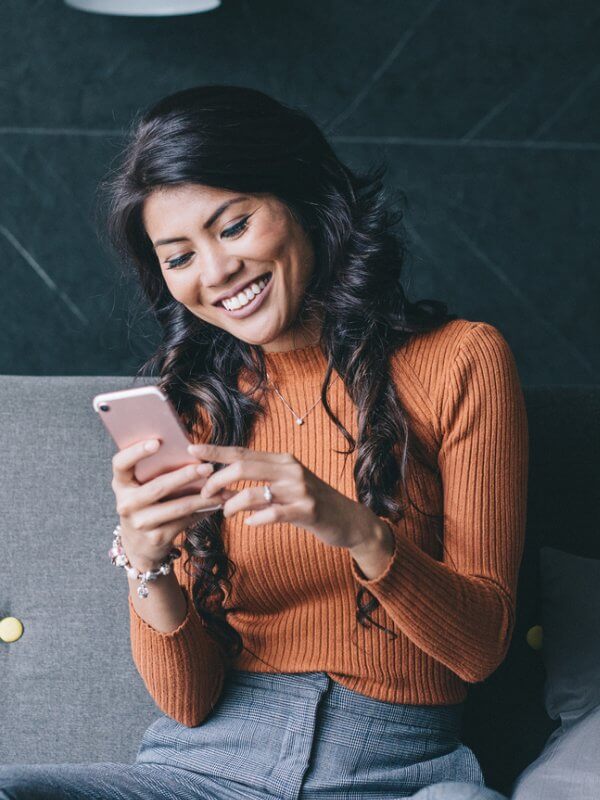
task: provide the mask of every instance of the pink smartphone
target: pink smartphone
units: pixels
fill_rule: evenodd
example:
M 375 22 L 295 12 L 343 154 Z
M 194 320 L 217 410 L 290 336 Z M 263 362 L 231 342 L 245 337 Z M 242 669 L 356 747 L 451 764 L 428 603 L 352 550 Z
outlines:
M 142 484 L 161 474 L 172 471 L 195 461 L 187 451 L 187 446 L 191 443 L 186 430 L 170 400 L 158 386 L 150 385 L 141 387 L 96 395 L 93 399 L 93 407 L 120 450 L 140 441 L 150 439 L 159 439 L 162 443 L 158 451 L 147 455 L 137 462 L 134 471 L 135 478 Z M 162 499 L 168 500 L 199 492 L 205 483 L 205 477 L 186 484 Z M 220 509 L 222 504 L 206 508 L 207 511 Z

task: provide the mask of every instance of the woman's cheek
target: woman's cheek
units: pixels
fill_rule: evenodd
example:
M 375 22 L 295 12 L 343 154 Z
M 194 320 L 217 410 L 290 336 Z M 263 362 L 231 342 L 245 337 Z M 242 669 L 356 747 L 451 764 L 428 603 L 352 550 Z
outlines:
M 195 296 L 193 287 L 185 283 L 185 281 L 180 281 L 170 278 L 166 279 L 167 287 L 175 300 L 189 307 L 197 304 L 197 300 Z
M 290 243 L 290 233 L 283 221 L 276 218 L 270 219 L 264 219 L 249 231 L 245 242 L 240 239 L 240 256 L 244 257 L 244 252 L 258 262 L 264 262 L 284 260 L 289 249 Z

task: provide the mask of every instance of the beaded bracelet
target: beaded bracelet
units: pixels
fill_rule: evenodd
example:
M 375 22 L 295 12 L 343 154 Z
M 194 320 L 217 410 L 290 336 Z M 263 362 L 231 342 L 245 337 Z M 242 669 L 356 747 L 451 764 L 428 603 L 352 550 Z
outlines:
M 178 548 L 172 548 L 164 561 L 156 569 L 140 572 L 131 565 L 125 552 L 122 544 L 121 535 L 121 525 L 118 523 L 113 532 L 114 537 L 112 546 L 108 553 L 112 564 L 126 569 L 128 576 L 135 579 L 139 579 L 141 583 L 137 590 L 137 594 L 143 598 L 147 597 L 149 593 L 147 585 L 147 581 L 154 581 L 161 575 L 165 575 L 171 573 L 171 566 L 173 561 L 181 556 L 181 550 Z

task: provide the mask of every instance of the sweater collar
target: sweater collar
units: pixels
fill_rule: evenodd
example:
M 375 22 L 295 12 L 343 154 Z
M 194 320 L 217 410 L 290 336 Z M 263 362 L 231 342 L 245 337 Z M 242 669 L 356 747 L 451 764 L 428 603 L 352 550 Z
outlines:
M 262 351 L 268 375 L 275 384 L 279 386 L 292 383 L 297 384 L 321 384 L 324 377 L 328 362 L 319 344 L 283 351 L 275 352 Z

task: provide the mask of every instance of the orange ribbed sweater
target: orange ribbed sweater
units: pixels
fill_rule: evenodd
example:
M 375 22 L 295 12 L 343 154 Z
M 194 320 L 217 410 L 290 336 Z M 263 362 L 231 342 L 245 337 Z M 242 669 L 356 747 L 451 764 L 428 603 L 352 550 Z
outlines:
M 223 521 L 222 532 L 227 553 L 237 566 L 227 604 L 242 607 L 227 619 L 240 632 L 246 647 L 233 663 L 233 668 L 261 672 L 325 671 L 334 681 L 362 694 L 389 702 L 415 704 L 454 704 L 466 699 L 467 684 L 483 680 L 497 668 L 506 655 L 514 627 L 517 577 L 524 543 L 528 465 L 528 427 L 523 394 L 512 352 L 502 334 L 489 323 L 456 319 L 431 332 L 415 336 L 390 357 L 391 376 L 412 429 L 426 448 L 429 462 L 440 474 L 410 459 L 407 483 L 413 503 L 430 514 L 443 514 L 443 519 L 430 519 L 406 503 L 405 519 L 393 526 L 395 551 L 380 576 L 368 581 L 347 549 L 330 547 L 307 530 L 285 523 L 257 526 L 244 525 L 245 511 Z M 140 618 L 129 599 L 132 656 L 137 669 L 154 701 L 162 711 L 188 727 L 200 725 L 219 699 L 228 663 L 191 602 L 191 578 L 182 570 L 186 551 L 173 567 L 187 600 L 188 614 L 177 630 L 162 634 Z M 266 417 L 256 422 L 249 448 L 294 454 L 303 464 L 346 496 L 357 499 L 353 478 L 354 454 L 346 457 L 334 451 L 347 449 L 347 443 L 319 403 L 301 425 L 272 391 L 265 393 Z M 302 415 L 318 397 L 327 362 L 318 345 L 290 351 L 265 354 L 270 375 L 289 404 Z M 351 434 L 357 437 L 356 410 L 340 379 L 329 387 L 329 404 Z M 371 618 L 399 634 L 396 639 L 372 625 L 367 629 L 355 620 L 356 592 L 363 585 L 380 601 Z M 236 489 L 259 484 L 242 480 L 230 488 Z M 434 533 L 444 538 L 444 553 Z

